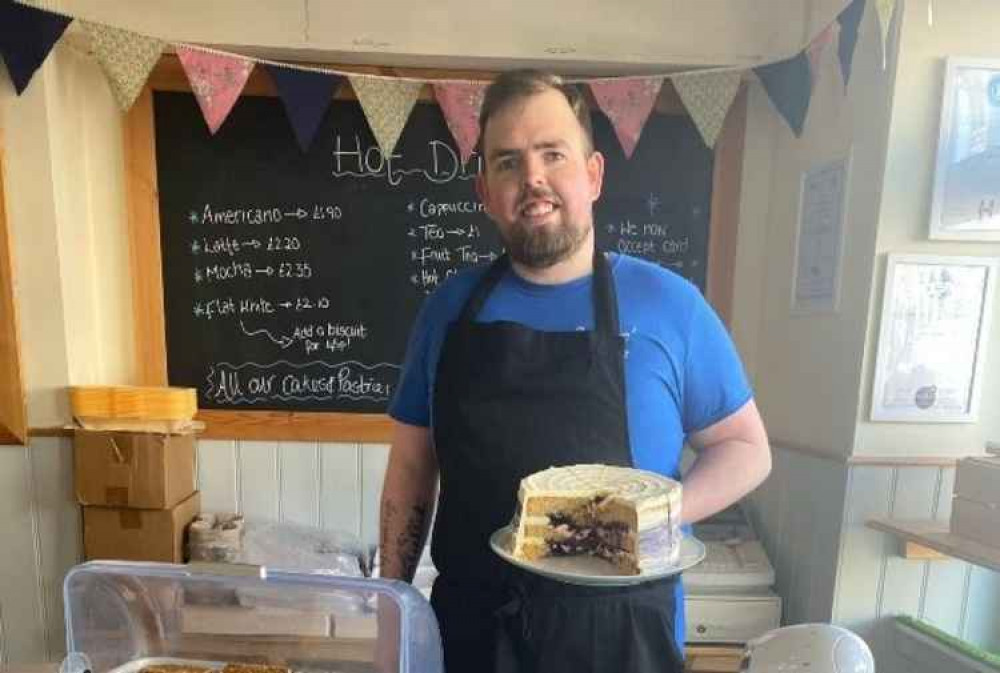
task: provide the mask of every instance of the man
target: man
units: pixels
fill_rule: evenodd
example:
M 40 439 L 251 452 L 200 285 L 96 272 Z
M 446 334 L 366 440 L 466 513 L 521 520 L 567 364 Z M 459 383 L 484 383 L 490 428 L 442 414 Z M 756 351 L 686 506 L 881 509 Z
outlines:
M 741 365 L 729 337 L 696 288 L 682 278 L 647 262 L 596 251 L 592 211 L 603 182 L 604 159 L 593 147 L 588 111 L 579 93 L 554 76 L 531 71 L 502 74 L 488 89 L 481 112 L 481 143 L 485 164 L 476 189 L 508 252 L 489 268 L 463 272 L 441 287 L 425 304 L 414 327 L 399 388 L 390 410 L 396 426 L 381 502 L 381 575 L 411 581 L 425 538 L 441 479 L 431 554 L 440 573 L 431 598 L 441 627 L 447 673 L 502 671 L 661 673 L 682 671 L 683 605 L 679 581 L 671 578 L 624 588 L 587 588 L 553 581 L 510 567 L 489 550 L 488 536 L 511 520 L 520 478 L 549 466 L 591 462 L 634 466 L 678 478 L 680 452 L 686 439 L 700 454 L 684 481 L 683 518 L 689 524 L 726 507 L 760 484 L 770 470 L 769 443 Z

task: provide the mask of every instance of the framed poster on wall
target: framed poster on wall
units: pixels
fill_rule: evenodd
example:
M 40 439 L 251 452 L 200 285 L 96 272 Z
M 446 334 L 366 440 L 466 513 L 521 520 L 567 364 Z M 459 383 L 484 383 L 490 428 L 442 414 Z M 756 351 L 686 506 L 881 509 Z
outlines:
M 829 312 L 837 312 L 839 303 L 847 192 L 850 157 L 818 165 L 804 172 L 801 179 L 795 265 L 796 272 L 793 281 L 791 310 L 793 315 Z
M 992 258 L 891 254 L 888 260 L 872 397 L 871 420 L 876 421 L 921 422 L 975 422 L 977 418 L 985 348 L 988 339 L 998 262 Z
M 952 59 L 947 60 L 931 210 L 930 239 L 1000 241 L 1000 60 Z

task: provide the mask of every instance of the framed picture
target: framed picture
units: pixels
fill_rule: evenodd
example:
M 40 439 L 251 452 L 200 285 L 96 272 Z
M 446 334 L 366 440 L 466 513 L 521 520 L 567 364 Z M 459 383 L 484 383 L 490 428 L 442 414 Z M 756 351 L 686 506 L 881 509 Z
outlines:
M 947 62 L 931 210 L 930 239 L 1000 241 L 1000 60 L 951 59 Z
M 988 340 L 998 262 L 991 258 L 891 254 L 888 261 L 872 396 L 871 420 L 876 421 L 929 422 L 973 422 L 977 420 L 985 346 Z
M 846 199 L 849 177 L 850 156 L 812 167 L 801 175 L 798 224 L 796 236 L 795 273 L 792 286 L 791 311 L 794 315 L 836 312 L 839 307 L 844 235 L 844 220 L 847 207 Z

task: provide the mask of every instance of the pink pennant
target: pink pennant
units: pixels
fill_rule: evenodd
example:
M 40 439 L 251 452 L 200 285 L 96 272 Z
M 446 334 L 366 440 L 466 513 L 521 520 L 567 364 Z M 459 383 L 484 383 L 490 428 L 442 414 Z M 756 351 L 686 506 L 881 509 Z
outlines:
M 176 50 L 211 133 L 215 134 L 227 117 L 243 89 L 254 66 L 252 61 L 236 56 L 206 52 L 177 45 Z
M 835 40 L 839 33 L 839 23 L 835 21 L 814 38 L 807 49 L 807 55 L 814 82 L 817 80 L 819 67 L 823 52 Z
M 472 82 L 433 84 L 435 96 L 444 114 L 446 122 L 459 147 L 462 163 L 466 163 L 474 150 L 479 138 L 479 116 L 486 85 Z
M 610 119 L 627 158 L 631 158 L 645 124 L 651 112 L 661 88 L 663 79 L 659 77 L 591 82 L 590 87 L 600 108 Z

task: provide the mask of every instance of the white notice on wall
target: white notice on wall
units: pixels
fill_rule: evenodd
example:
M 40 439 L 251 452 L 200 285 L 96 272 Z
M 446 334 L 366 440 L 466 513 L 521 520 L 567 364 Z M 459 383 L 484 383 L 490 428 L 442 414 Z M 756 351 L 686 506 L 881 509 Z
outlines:
M 847 159 L 841 159 L 812 169 L 803 174 L 801 187 L 798 241 L 796 255 L 796 271 L 793 288 L 792 307 L 793 312 L 836 311 L 838 303 L 847 175 Z

